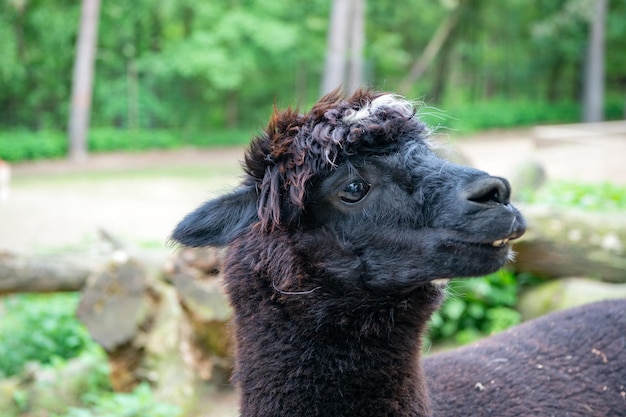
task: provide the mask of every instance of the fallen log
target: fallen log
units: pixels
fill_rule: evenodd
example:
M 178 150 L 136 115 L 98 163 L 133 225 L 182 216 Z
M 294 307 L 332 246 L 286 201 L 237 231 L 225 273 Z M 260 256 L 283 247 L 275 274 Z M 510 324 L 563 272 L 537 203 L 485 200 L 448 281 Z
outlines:
M 91 257 L 71 255 L 39 256 L 24 256 L 0 251 L 0 295 L 22 292 L 39 292 L 37 293 L 76 291 L 80 290 L 93 270 L 104 262 L 104 257 Z
M 521 209 L 528 222 L 528 231 L 514 246 L 517 256 L 513 267 L 520 272 L 529 272 L 540 277 L 553 278 L 584 276 L 608 282 L 622 283 L 626 282 L 626 214 L 616 212 L 608 213 L 592 212 L 570 209 L 562 209 L 534 206 L 526 206 Z
M 221 284 L 221 258 L 215 249 L 184 249 L 165 270 L 166 281 L 150 273 L 142 263 L 120 251 L 110 261 L 89 277 L 82 291 L 77 313 L 80 320 L 85 324 L 93 339 L 99 343 L 107 353 L 111 369 L 111 384 L 115 391 L 129 392 L 141 382 L 149 382 L 157 399 L 178 405 L 185 412 L 196 410 L 202 394 L 208 390 L 226 386 L 232 367 L 232 341 L 229 324 L 232 314 Z
M 554 311 L 562 310 L 601 300 L 626 298 L 626 283 L 620 284 L 602 282 L 585 278 L 571 277 L 547 282 L 524 290 L 520 295 L 516 308 L 521 314 L 524 321 L 539 317 Z

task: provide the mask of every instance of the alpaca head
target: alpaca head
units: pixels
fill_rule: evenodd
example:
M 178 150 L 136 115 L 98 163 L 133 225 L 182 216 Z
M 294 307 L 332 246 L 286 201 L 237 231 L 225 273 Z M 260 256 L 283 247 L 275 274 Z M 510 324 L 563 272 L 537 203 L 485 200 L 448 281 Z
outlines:
M 336 92 L 323 97 L 306 115 L 290 110 L 274 113 L 265 131 L 254 139 L 245 157 L 245 177 L 240 187 L 232 193 L 207 202 L 185 218 L 174 231 L 173 239 L 187 246 L 226 245 L 239 239 L 270 239 L 274 236 L 287 236 L 295 251 L 300 253 L 317 281 L 309 286 L 326 285 L 330 279 L 336 285 L 376 292 L 409 291 L 420 285 L 437 279 L 485 274 L 498 270 L 510 257 L 509 241 L 524 233 L 525 223 L 519 212 L 509 203 L 510 189 L 508 182 L 475 169 L 459 166 L 439 158 L 428 147 L 426 126 L 417 118 L 412 103 L 394 95 L 360 91 L 345 100 Z

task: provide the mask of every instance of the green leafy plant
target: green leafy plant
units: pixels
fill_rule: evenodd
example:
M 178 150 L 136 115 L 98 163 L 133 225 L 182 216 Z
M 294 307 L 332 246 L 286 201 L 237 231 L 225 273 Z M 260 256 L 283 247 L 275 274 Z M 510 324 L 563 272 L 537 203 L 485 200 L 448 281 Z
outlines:
M 529 198 L 529 202 L 534 203 L 565 207 L 575 207 L 587 210 L 604 211 L 622 210 L 626 209 L 626 187 L 606 182 L 599 184 L 594 184 L 576 183 L 568 181 L 550 181 L 534 193 Z
M 521 322 L 521 315 L 514 309 L 520 284 L 513 273 L 505 269 L 503 269 L 495 273 L 482 278 L 451 280 L 448 286 L 448 297 L 442 306 L 433 316 L 431 320 L 429 337 L 432 342 L 439 342 L 452 340 L 456 343 L 467 343 L 480 337 L 501 331 Z
M 581 107 L 580 103 L 569 101 L 552 102 L 523 99 L 512 100 L 508 98 L 494 98 L 487 101 L 471 102 L 460 100 L 453 102 L 439 104 L 437 109 L 430 109 L 427 105 L 420 111 L 420 115 L 426 123 L 432 126 L 438 126 L 463 134 L 492 129 L 512 128 L 545 124 L 576 123 L 580 121 Z M 605 101 L 607 119 L 621 119 L 620 114 L 623 110 L 623 99 L 610 97 Z
M 9 376 L 19 373 L 25 364 L 30 361 L 34 361 L 44 364 L 50 364 L 57 360 L 75 357 L 86 348 L 94 344 L 83 325 L 75 318 L 75 311 L 78 301 L 78 294 L 53 294 L 49 295 L 21 294 L 7 297 L 2 300 L 3 313 L 0 320 L 0 378 Z
M 143 129 L 136 129 L 96 128 L 89 131 L 88 146 L 90 152 L 105 152 L 122 151 L 126 152 L 143 151 L 153 149 L 174 149 L 186 146 L 205 147 L 245 145 L 250 139 L 253 131 L 241 129 L 218 129 L 210 132 L 182 134 L 173 130 Z M 66 137 L 62 132 L 14 130 L 10 131 L 0 132 L 0 159 L 13 162 L 17 161 L 60 158 L 67 156 L 68 147 Z
M 65 136 L 62 132 L 52 131 L 47 130 L 35 132 L 24 130 L 13 130 L 9 131 L 0 132 L 0 160 L 13 161 L 47 159 L 63 157 L 67 152 L 67 140 Z
M 66 414 L 54 416 L 57 417 L 142 417 L 146 416 L 157 417 L 177 417 L 181 416 L 181 412 L 180 408 L 170 404 L 156 401 L 148 384 L 141 384 L 129 393 L 97 393 L 91 394 L 85 397 L 85 407 L 71 407 Z

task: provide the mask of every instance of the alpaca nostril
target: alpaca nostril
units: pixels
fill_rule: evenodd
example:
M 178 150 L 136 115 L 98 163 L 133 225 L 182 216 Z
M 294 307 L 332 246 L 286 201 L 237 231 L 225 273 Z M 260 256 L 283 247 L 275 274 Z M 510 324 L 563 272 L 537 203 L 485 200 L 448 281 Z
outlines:
M 497 177 L 488 177 L 474 182 L 465 189 L 462 196 L 467 200 L 481 204 L 495 203 L 502 204 L 508 204 L 510 201 L 510 185 L 505 179 Z

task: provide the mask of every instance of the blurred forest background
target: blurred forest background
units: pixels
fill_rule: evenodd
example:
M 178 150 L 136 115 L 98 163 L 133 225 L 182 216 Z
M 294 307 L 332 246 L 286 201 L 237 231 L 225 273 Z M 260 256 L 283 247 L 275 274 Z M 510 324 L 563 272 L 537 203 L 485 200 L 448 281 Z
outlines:
M 296 3 L 286 0 L 238 0 L 203 2 L 185 0 L 105 0 L 100 9 L 89 145 L 91 150 L 245 143 L 251 131 L 262 126 L 274 104 L 307 107 L 323 93 L 325 78 L 337 73 L 326 61 L 332 49 L 331 0 L 315 0 Z M 402 94 L 424 102 L 423 116 L 432 123 L 463 133 L 487 128 L 580 121 L 594 0 L 512 1 L 486 0 L 403 0 L 368 2 L 357 0 L 364 12 L 348 11 L 351 29 L 340 26 L 335 36 L 352 38 L 352 48 L 347 50 L 351 76 L 343 79 L 345 88 L 352 88 L 354 82 Z M 60 156 L 67 152 L 66 134 L 70 108 L 72 73 L 82 4 L 76 1 L 4 0 L 0 4 L 0 158 L 11 160 Z M 606 87 L 603 118 L 624 118 L 626 89 L 626 2 L 609 0 L 607 17 L 601 23 L 605 39 L 604 80 Z

